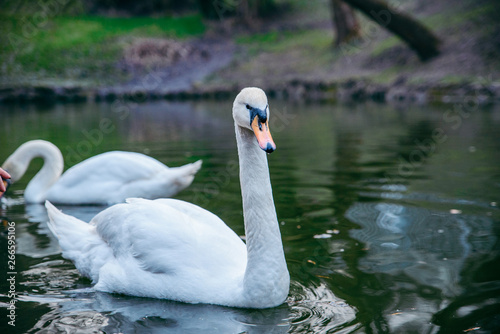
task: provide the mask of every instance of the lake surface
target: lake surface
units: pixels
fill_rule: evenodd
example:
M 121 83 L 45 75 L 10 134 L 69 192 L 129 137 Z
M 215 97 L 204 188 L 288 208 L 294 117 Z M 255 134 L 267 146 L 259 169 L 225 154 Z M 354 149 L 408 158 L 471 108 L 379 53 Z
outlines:
M 197 305 L 93 292 L 89 280 L 81 278 L 71 262 L 61 257 L 59 246 L 47 227 L 47 213 L 42 205 L 25 205 L 22 195 L 27 183 L 43 163 L 40 159 L 33 161 L 25 177 L 10 188 L 0 211 L 3 221 L 0 240 L 2 278 L 0 282 L 0 332 L 5 333 L 97 333 L 458 333 L 462 332 L 489 333 L 500 327 L 500 116 L 500 106 L 478 107 L 470 103 L 442 107 L 393 106 L 373 104 L 340 105 L 320 105 L 270 100 L 271 128 L 278 150 L 268 156 L 275 200 L 291 281 L 290 295 L 286 303 L 274 309 L 246 310 L 207 305 Z M 111 150 L 125 150 L 145 153 L 173 167 L 203 159 L 204 164 L 191 186 L 175 197 L 193 202 L 217 214 L 239 235 L 244 235 L 233 121 L 231 115 L 232 101 L 220 102 L 176 103 L 160 101 L 138 105 L 125 102 L 45 106 L 0 106 L 0 161 L 4 161 L 19 145 L 28 140 L 42 138 L 53 142 L 61 149 L 68 167 L 94 155 Z M 17 246 L 15 269 L 7 267 L 8 225 L 14 221 Z M 65 212 L 87 221 L 106 207 L 81 207 L 58 206 Z M 17 293 L 15 327 L 8 325 L 11 281 Z

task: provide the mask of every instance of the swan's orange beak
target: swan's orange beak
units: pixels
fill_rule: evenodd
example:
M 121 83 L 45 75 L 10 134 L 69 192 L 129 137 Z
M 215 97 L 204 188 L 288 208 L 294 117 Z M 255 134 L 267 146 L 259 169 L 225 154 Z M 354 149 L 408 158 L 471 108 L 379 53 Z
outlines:
M 2 181 L 0 185 L 0 199 L 7 190 L 8 189 L 11 182 L 10 183 L 10 179 L 3 180 L 5 179 L 0 178 Z
M 251 126 L 254 132 L 260 147 L 262 149 L 268 153 L 272 153 L 276 148 L 276 146 L 272 138 L 270 131 L 269 132 L 268 119 L 263 123 L 260 121 L 258 115 L 252 120 Z

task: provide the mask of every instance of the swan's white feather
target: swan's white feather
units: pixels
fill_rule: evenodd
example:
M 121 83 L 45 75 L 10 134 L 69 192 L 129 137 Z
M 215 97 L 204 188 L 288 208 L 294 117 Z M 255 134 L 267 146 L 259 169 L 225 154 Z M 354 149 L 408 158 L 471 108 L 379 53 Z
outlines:
M 131 295 L 162 298 L 192 302 L 200 302 L 222 304 L 229 304 L 229 299 L 233 299 L 235 290 L 238 290 L 236 282 L 242 283 L 246 265 L 246 247 L 239 237 L 219 218 L 211 213 L 193 204 L 171 199 L 148 200 L 142 199 L 130 199 L 126 203 L 114 205 L 95 216 L 89 224 L 62 213 L 47 202 L 51 224 L 51 229 L 58 238 L 65 257 L 72 260 L 79 271 L 88 276 L 96 283 L 95 289 L 102 291 L 122 293 Z M 99 264 L 99 268 L 89 265 L 89 263 Z M 225 295 L 224 291 L 230 292 L 231 296 Z
M 64 214 L 47 201 L 46 206 L 48 212 L 49 218 L 48 226 L 51 231 L 58 239 L 64 257 L 72 260 L 79 271 L 82 275 L 93 280 L 94 283 L 98 281 L 98 273 L 103 264 L 112 259 L 112 253 L 110 248 L 98 234 L 95 226 L 86 223 L 74 217 Z
M 24 194 L 27 202 L 34 203 L 42 202 L 46 199 L 54 203 L 71 204 L 112 204 L 122 202 L 129 197 L 141 197 L 150 199 L 173 196 L 191 184 L 195 175 L 201 166 L 202 160 L 179 167 L 170 168 L 155 159 L 140 153 L 116 151 L 104 153 L 90 158 L 70 168 L 61 176 L 63 165 L 62 155 L 57 147 L 49 142 L 41 140 L 35 140 L 24 143 L 3 163 L 6 169 L 14 171 L 13 181 L 21 178 L 30 162 L 34 157 L 41 156 L 44 160 L 44 164 L 41 170 L 29 183 Z

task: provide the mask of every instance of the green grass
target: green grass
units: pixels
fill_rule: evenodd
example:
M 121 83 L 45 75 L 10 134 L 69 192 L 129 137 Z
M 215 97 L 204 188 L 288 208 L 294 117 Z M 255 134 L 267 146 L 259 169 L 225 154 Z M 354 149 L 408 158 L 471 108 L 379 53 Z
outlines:
M 391 36 L 381 41 L 374 46 L 371 55 L 374 57 L 381 55 L 384 52 L 398 45 L 404 45 L 404 43 L 399 37 L 395 36 Z
M 81 16 L 75 17 L 61 16 L 53 18 L 35 30 L 29 37 L 26 33 L 26 17 L 1 14 L 0 19 L 4 23 L 0 28 L 0 43 L 1 47 L 0 58 L 5 59 L 3 73 L 10 81 L 13 77 L 22 81 L 21 75 L 26 79 L 56 77 L 62 79 L 84 80 L 91 77 L 101 76 L 104 80 L 110 74 L 119 75 L 116 65 L 121 56 L 123 49 L 132 39 L 137 37 L 186 38 L 200 35 L 205 31 L 205 27 L 200 16 L 194 15 L 174 18 L 170 17 L 154 18 L 145 17 L 127 18 L 115 18 L 92 16 Z
M 497 6 L 493 3 L 488 3 L 480 5 L 476 7 L 465 10 L 459 6 L 457 8 L 449 10 L 448 11 L 433 15 L 422 19 L 422 22 L 427 26 L 434 30 L 453 27 L 470 21 L 479 21 L 483 20 L 484 16 L 493 13 L 497 10 Z

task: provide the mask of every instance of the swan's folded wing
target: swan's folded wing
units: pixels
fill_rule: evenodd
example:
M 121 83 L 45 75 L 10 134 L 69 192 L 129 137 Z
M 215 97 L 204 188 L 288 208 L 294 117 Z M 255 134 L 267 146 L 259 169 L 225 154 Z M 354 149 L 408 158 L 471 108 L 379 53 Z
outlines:
M 86 160 L 72 167 L 66 171 L 58 182 L 64 184 L 68 187 L 73 187 L 83 182 L 90 182 L 97 181 L 97 183 L 106 182 L 117 180 L 121 183 L 127 182 L 131 182 L 138 179 L 144 179 L 165 170 L 167 167 L 155 159 L 145 155 L 133 152 L 112 151 L 97 155 Z
M 184 201 L 176 199 L 168 198 L 161 198 L 154 200 L 154 202 L 169 206 L 185 214 L 195 220 L 211 226 L 215 229 L 223 230 L 226 231 L 232 235 L 234 232 L 216 215 L 209 211 L 189 202 Z M 127 202 L 131 202 L 138 199 L 127 199 Z
M 125 185 L 141 180 L 147 180 L 152 178 L 158 174 L 168 170 L 166 166 L 152 158 L 138 153 L 130 152 L 121 152 L 115 151 L 101 154 L 88 159 L 72 167 L 65 172 L 54 186 L 51 187 L 47 195 L 52 202 L 83 204 L 105 203 L 121 200 L 113 198 L 113 195 Z
M 221 275 L 235 273 L 243 273 L 246 263 L 246 247 L 239 237 L 216 216 L 205 210 L 194 205 L 182 201 L 162 199 L 153 201 L 141 199 L 129 199 L 127 204 L 116 205 L 106 210 L 113 216 L 113 220 L 118 218 L 124 220 L 119 224 L 114 224 L 105 217 L 97 225 L 98 234 L 114 249 L 117 258 L 124 258 L 129 257 L 137 261 L 142 270 L 156 274 L 176 275 L 178 277 L 198 275 L 205 278 L 207 271 L 213 275 Z

